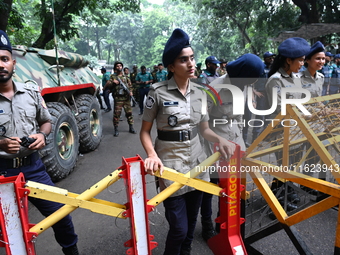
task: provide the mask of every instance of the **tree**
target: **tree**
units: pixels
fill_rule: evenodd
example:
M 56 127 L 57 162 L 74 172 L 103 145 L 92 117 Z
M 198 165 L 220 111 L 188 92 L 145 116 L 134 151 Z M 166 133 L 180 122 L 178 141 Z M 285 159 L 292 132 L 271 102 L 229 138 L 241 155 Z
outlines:
M 41 25 L 40 34 L 37 40 L 33 43 L 32 47 L 45 48 L 46 44 L 54 38 L 53 14 L 51 12 L 53 2 L 54 4 L 54 17 L 56 28 L 56 34 L 63 40 L 69 40 L 76 35 L 77 37 L 78 27 L 74 26 L 74 18 L 81 16 L 82 10 L 88 9 L 91 14 L 96 12 L 96 10 L 108 10 L 115 13 L 119 12 L 128 11 L 139 12 L 139 0 L 112 1 L 104 0 L 84 0 L 80 1 L 76 0 L 58 0 L 52 1 L 41 0 L 41 2 L 37 2 L 33 7 L 38 10 L 38 15 L 41 21 Z M 7 21 L 8 11 L 9 10 L 13 11 L 12 6 L 12 0 L 0 0 L 2 3 L 6 4 L 6 8 L 1 8 L 0 13 L 1 17 L 5 17 Z M 96 23 L 100 26 L 105 19 L 107 18 L 103 16 Z M 4 20 L 2 29 L 6 30 L 7 26 L 6 22 Z

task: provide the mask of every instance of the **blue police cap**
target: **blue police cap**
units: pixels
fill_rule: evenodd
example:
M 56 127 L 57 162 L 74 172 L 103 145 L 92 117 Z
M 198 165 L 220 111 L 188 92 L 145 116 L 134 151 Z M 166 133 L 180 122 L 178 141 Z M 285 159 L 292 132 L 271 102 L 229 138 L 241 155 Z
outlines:
M 335 54 L 334 57 L 334 59 L 340 58 L 340 54 Z
M 220 64 L 221 62 L 214 56 L 210 56 L 206 58 L 205 62 L 207 63 Z
M 178 28 L 173 31 L 173 32 L 171 36 L 168 40 L 166 44 L 163 52 L 162 61 L 164 65 L 166 68 L 169 64 L 173 63 L 177 56 L 179 55 L 183 48 L 190 47 L 189 38 L 189 36 L 182 30 Z
M 245 85 L 254 83 L 263 73 L 264 71 L 264 65 L 261 59 L 257 56 L 253 54 L 248 53 L 241 56 L 227 65 L 227 72 L 231 80 L 232 84 L 237 86 L 243 89 Z
M 317 41 L 311 48 L 309 53 L 306 56 L 307 59 L 309 59 L 315 54 L 320 52 L 324 52 L 325 48 L 323 44 L 319 41 Z
M 268 51 L 263 54 L 263 58 L 267 58 L 270 57 L 275 56 L 277 55 L 271 52 Z
M 0 50 L 7 50 L 11 52 L 12 54 L 12 49 L 11 44 L 7 35 L 3 30 L 0 30 Z
M 329 57 L 334 57 L 334 55 L 330 52 L 326 52 L 325 55 Z
M 278 50 L 279 54 L 287 58 L 298 58 L 304 56 L 309 53 L 310 49 L 310 45 L 309 44 L 305 39 L 298 37 L 291 37 L 293 38 L 289 38 L 284 41 L 279 45 Z

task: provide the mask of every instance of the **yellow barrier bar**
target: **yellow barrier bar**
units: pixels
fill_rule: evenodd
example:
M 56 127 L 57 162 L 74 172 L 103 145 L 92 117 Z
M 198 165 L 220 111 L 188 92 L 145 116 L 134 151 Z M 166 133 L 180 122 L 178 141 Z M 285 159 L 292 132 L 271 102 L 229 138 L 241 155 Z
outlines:
M 305 175 L 297 172 L 291 171 L 283 172 L 285 171 L 275 171 L 271 172 L 266 170 L 266 173 L 270 174 L 278 178 L 282 178 L 299 184 L 319 191 L 330 195 L 335 197 L 340 198 L 340 185 L 332 183 L 316 178 Z M 268 170 L 270 166 L 271 167 L 277 167 L 265 162 L 249 158 L 242 158 L 242 165 L 249 166 L 257 166 L 258 172 L 261 170 L 261 167 L 267 167 Z
M 67 215 L 74 211 L 74 210 L 78 208 L 75 206 L 65 205 L 57 211 L 46 218 L 34 226 L 28 231 L 33 232 L 40 234 L 47 229 L 63 218 Z M 98 182 L 87 190 L 85 191 L 76 198 L 84 200 L 89 200 L 120 179 L 119 175 L 121 172 L 120 170 L 116 170 L 110 174 L 106 177 Z
M 253 180 L 256 184 L 263 196 L 266 201 L 272 210 L 279 222 L 284 223 L 286 218 L 289 216 L 287 214 L 276 197 L 266 182 L 261 174 L 257 172 L 251 172 L 249 173 Z
M 147 204 L 152 206 L 156 206 L 158 205 L 173 194 L 182 187 L 185 185 L 175 182 L 158 194 L 151 199 L 149 200 Z M 199 169 L 201 169 L 205 166 L 210 166 L 219 159 L 221 153 L 217 152 L 216 152 L 205 160 L 200 164 L 198 165 Z M 201 172 L 196 170 L 196 168 L 194 168 L 184 175 L 184 177 L 189 177 L 194 178 L 198 176 Z M 158 171 L 157 171 L 155 175 L 161 177 Z
M 190 177 L 186 177 L 185 174 L 180 173 L 172 169 L 165 167 L 164 166 L 164 171 L 161 177 L 157 172 L 156 176 L 169 180 L 185 185 L 189 186 L 201 191 L 212 194 L 213 195 L 220 196 L 220 191 L 223 189 L 216 184 L 202 180 L 198 179 L 194 179 Z
M 72 194 L 68 193 L 65 195 L 57 193 L 53 191 L 49 191 L 36 188 L 32 186 L 26 186 L 30 191 L 30 197 L 33 197 L 60 203 L 85 209 L 87 209 L 93 212 L 102 214 L 114 217 L 125 218 L 127 217 L 123 217 L 122 214 L 127 208 L 123 205 L 102 200 L 98 199 L 90 199 L 89 201 L 78 199 L 79 194 Z M 31 185 L 33 182 L 28 183 Z
M 334 197 L 329 197 L 327 198 L 322 200 L 316 204 L 315 204 L 304 209 L 290 216 L 286 219 L 286 225 L 291 226 L 303 221 L 318 214 L 331 208 L 338 205 L 339 203 L 339 199 Z
M 331 167 L 331 164 L 334 170 L 338 165 L 334 159 L 330 154 L 329 152 L 322 143 L 312 130 L 307 122 L 301 115 L 296 108 L 292 108 L 292 106 L 288 106 L 287 109 L 288 112 L 291 116 L 293 118 L 297 121 L 298 125 L 314 149 L 318 154 L 324 163 Z M 340 182 L 340 175 L 338 171 L 340 170 L 338 168 L 337 171 L 331 171 L 332 174 L 337 181 L 339 184 Z

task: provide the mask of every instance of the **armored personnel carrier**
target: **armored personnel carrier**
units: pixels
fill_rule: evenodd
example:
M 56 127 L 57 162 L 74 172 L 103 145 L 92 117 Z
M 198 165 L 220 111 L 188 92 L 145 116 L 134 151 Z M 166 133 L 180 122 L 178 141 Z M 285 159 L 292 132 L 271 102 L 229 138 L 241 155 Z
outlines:
M 52 132 L 47 136 L 46 146 L 39 152 L 49 174 L 54 181 L 58 181 L 68 176 L 75 166 L 78 158 L 79 152 L 86 152 L 94 150 L 99 146 L 102 135 L 102 123 L 100 107 L 96 97 L 101 81 L 92 71 L 88 66 L 88 62 L 80 55 L 59 50 L 45 50 L 34 48 L 28 48 L 24 46 L 13 46 L 13 56 L 17 62 L 13 77 L 14 81 L 26 83 L 33 83 L 39 85 L 41 92 L 52 118 Z

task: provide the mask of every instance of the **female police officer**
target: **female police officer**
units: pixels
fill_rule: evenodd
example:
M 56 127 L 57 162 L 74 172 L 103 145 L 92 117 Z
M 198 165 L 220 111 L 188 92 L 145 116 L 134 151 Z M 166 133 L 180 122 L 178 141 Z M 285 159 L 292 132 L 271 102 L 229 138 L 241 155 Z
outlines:
M 163 171 L 163 164 L 182 173 L 188 172 L 206 158 L 199 140 L 198 129 L 204 138 L 212 142 L 218 142 L 220 146 L 222 155 L 227 158 L 233 154 L 235 147 L 232 143 L 216 135 L 209 127 L 208 122 L 209 116 L 205 115 L 206 107 L 204 92 L 198 89 L 190 80 L 194 75 L 195 67 L 194 53 L 189 43 L 189 36 L 180 29 L 175 29 L 166 44 L 163 54 L 163 62 L 170 72 L 169 80 L 152 85 L 146 102 L 140 134 L 141 141 L 147 154 L 145 161 L 145 169 L 151 174 L 158 170 Z M 165 255 L 178 255 L 190 254 L 192 240 L 199 208 L 203 193 L 185 185 L 184 187 L 164 201 L 165 215 L 170 227 L 166 240 Z M 156 122 L 158 135 L 154 149 L 150 133 L 154 119 Z M 161 191 L 170 185 L 170 181 L 160 178 L 159 182 Z M 199 178 L 208 181 L 209 177 L 208 173 L 203 173 Z
M 269 77 L 266 86 L 266 91 L 268 95 L 269 105 L 270 107 L 272 104 L 273 96 L 273 88 L 277 88 L 277 98 L 278 98 L 276 114 L 281 112 L 281 95 L 280 93 L 282 88 L 292 88 L 292 90 L 286 94 L 286 98 L 302 98 L 303 93 L 294 91 L 294 89 L 302 87 L 298 79 L 298 73 L 300 69 L 304 64 L 305 55 L 310 51 L 310 46 L 307 41 L 302 38 L 294 37 L 285 40 L 279 45 L 278 50 L 279 54 L 275 58 L 272 66 L 268 75 Z M 293 148 L 291 146 L 289 153 L 289 164 L 294 164 L 298 158 L 301 158 L 302 146 L 298 145 Z M 282 182 L 274 178 L 272 186 L 272 191 L 278 191 L 278 188 L 282 186 Z M 288 196 L 288 200 L 293 203 L 296 203 L 300 200 L 296 193 L 290 193 Z M 282 164 L 282 152 L 276 153 L 278 167 Z M 297 208 L 295 204 L 287 203 L 287 210 L 292 210 Z M 276 138 L 282 137 L 282 134 L 276 134 Z M 273 115 L 271 119 L 276 119 Z
M 312 97 L 318 97 L 322 95 L 322 91 L 324 82 L 324 75 L 318 71 L 322 69 L 325 63 L 325 49 L 323 44 L 318 40 L 311 48 L 310 52 L 306 56 L 306 63 L 307 69 L 299 73 L 301 79 L 302 87 L 310 91 Z M 304 166 L 305 174 L 312 176 L 312 166 L 318 167 L 317 163 L 321 160 L 315 150 L 312 150 L 307 157 L 307 159 Z M 321 111 L 317 111 L 322 114 L 327 114 L 327 110 L 323 110 L 323 103 L 318 104 L 309 105 L 315 109 L 313 109 L 314 113 L 318 108 Z M 317 192 L 306 187 L 302 187 L 306 191 L 310 191 L 314 193 Z M 310 143 L 306 143 L 306 150 L 310 149 Z M 325 179 L 325 176 L 320 177 Z

